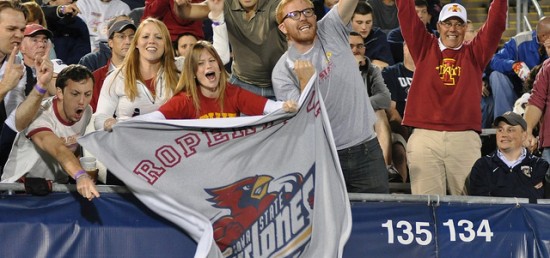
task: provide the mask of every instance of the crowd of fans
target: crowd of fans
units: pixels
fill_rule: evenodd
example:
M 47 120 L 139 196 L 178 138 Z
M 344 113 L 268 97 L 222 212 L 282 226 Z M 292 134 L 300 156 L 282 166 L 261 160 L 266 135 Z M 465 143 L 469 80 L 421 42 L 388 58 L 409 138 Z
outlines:
M 479 29 L 468 19 L 466 8 L 458 3 L 443 4 L 438 0 L 269 0 L 147 0 L 143 2 L 126 0 L 45 0 L 21 3 L 14 1 L 0 2 L 0 115 L 0 173 L 3 182 L 24 182 L 26 178 L 41 178 L 58 183 L 76 182 L 79 192 L 88 199 L 99 197 L 92 180 L 77 161 L 82 154 L 75 141 L 90 125 L 97 130 L 111 130 L 113 125 L 138 115 L 145 119 L 194 119 L 266 114 L 280 108 L 288 112 L 296 112 L 296 101 L 308 80 L 317 71 L 321 93 L 332 95 L 325 99 L 348 192 L 388 193 L 388 182 L 410 182 L 412 194 L 434 194 L 511 196 L 535 199 L 545 197 L 546 176 L 550 159 L 550 142 L 542 137 L 550 133 L 549 126 L 537 127 L 542 117 L 546 117 L 548 65 L 544 65 L 550 46 L 550 19 L 542 17 L 534 30 L 517 34 L 497 50 L 506 23 L 507 3 L 502 0 L 493 0 L 485 22 Z M 481 158 L 480 129 L 496 126 L 497 151 Z M 108 173 L 103 183 L 122 183 Z M 534 155 L 539 148 L 544 150 L 542 159 Z M 542 145 L 535 137 L 540 130 Z

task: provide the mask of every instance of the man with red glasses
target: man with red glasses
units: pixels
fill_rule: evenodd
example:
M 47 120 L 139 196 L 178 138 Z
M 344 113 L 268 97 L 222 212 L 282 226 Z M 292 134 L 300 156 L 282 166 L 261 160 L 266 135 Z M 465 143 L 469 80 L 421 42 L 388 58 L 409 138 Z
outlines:
M 481 142 L 478 134 L 481 130 L 481 113 L 480 109 L 482 74 L 495 51 L 505 27 L 507 10 L 506 0 L 493 0 L 486 21 L 473 41 L 463 41 L 466 32 L 467 16 L 466 9 L 459 4 L 453 3 L 445 5 L 441 10 L 437 27 L 440 37 L 436 37 L 425 29 L 425 25 L 419 18 L 415 10 L 414 0 L 397 0 L 398 16 L 403 35 L 416 66 L 422 68 L 415 71 L 409 93 L 403 120 L 404 125 L 415 128 L 408 141 L 407 154 L 412 193 L 416 194 L 461 195 L 466 194 L 465 182 L 475 161 L 480 157 Z
M 340 0 L 318 23 L 313 12 L 313 3 L 308 0 L 282 0 L 277 8 L 276 15 L 280 30 L 287 36 L 289 48 L 278 62 L 274 69 L 272 79 L 276 97 L 280 100 L 298 99 L 303 88 L 307 83 L 316 70 L 319 89 L 324 100 L 330 122 L 339 159 L 348 192 L 388 193 L 388 174 L 384 161 L 382 152 L 374 131 L 374 125 L 376 117 L 355 59 L 351 50 L 348 36 L 351 31 L 350 19 L 359 0 Z

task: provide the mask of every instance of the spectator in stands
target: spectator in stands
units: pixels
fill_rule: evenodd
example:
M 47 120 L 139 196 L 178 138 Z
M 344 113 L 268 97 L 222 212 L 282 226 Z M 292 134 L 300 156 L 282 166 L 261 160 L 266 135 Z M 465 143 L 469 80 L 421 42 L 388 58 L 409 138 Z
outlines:
M 111 47 L 109 45 L 109 40 L 105 41 L 99 41 L 99 50 L 95 52 L 88 53 L 80 59 L 79 63 L 85 66 L 93 72 L 107 64 L 112 55 L 111 51 Z M 120 15 L 111 19 L 108 24 L 108 28 L 111 28 L 111 25 L 118 21 L 126 20 L 127 21 L 132 21 L 130 17 L 126 15 Z M 95 111 L 95 106 L 97 99 L 92 99 L 92 106 Z M 138 28 L 137 27 L 134 23 L 134 27 Z
M 382 152 L 374 131 L 374 125 L 376 117 L 367 93 L 365 85 L 357 68 L 357 62 L 351 51 L 342 51 L 349 47 L 349 24 L 358 0 L 342 0 L 329 11 L 321 21 L 317 22 L 313 9 L 313 4 L 308 0 L 282 0 L 277 9 L 276 15 L 280 30 L 287 36 L 289 43 L 289 49 L 280 59 L 273 72 L 273 82 L 277 99 L 282 100 L 299 99 L 302 87 L 307 84 L 316 69 L 318 73 L 317 83 L 325 103 L 348 192 L 363 192 L 388 193 L 388 174 L 384 161 Z
M 495 102 L 494 118 L 507 111 L 511 111 L 515 102 L 522 90 L 523 86 L 523 82 L 528 76 L 530 70 L 535 66 L 541 63 L 548 57 L 546 53 L 541 51 L 544 47 L 546 41 L 550 42 L 550 17 L 544 17 L 539 20 L 535 31 L 529 31 L 520 33 L 513 37 L 507 42 L 506 42 L 501 50 L 495 54 L 490 64 L 493 71 L 490 75 L 489 79 Z
M 40 69 L 42 64 L 49 66 L 53 66 L 46 51 L 51 49 L 48 39 L 52 36 L 51 32 L 38 24 L 30 24 L 25 27 L 24 37 L 20 45 L 20 51 L 23 57 L 23 62 L 25 69 L 24 75 L 20 79 L 18 83 L 24 85 L 23 92 L 23 96 L 19 95 L 19 101 L 23 101 L 33 90 L 33 89 L 38 82 L 50 95 L 55 95 L 55 82 L 49 78 L 43 78 L 40 82 L 36 79 L 41 73 Z M 12 111 L 3 124 L 0 135 L 0 173 L 7 160 L 17 133 L 17 132 L 25 128 L 17 128 L 16 121 L 15 112 Z
M 550 60 L 546 59 L 543 63 L 534 83 L 525 112 L 524 116 L 527 123 L 527 140 L 529 149 L 533 151 L 538 148 L 542 150 L 542 158 L 549 162 L 550 162 L 550 113 L 548 110 L 548 105 L 550 97 Z M 540 121 L 539 134 L 539 139 L 535 138 L 532 131 L 537 127 Z M 545 43 L 545 47 L 549 49 L 550 45 Z
M 296 102 L 292 100 L 286 102 L 270 100 L 230 84 L 222 61 L 213 46 L 208 41 L 198 41 L 191 49 L 185 60 L 184 70 L 181 74 L 176 93 L 169 101 L 160 107 L 158 111 L 145 115 L 149 118 L 164 119 L 197 119 L 220 118 L 237 117 L 242 114 L 249 115 L 260 115 L 267 114 L 282 108 L 287 112 L 296 112 L 297 106 Z
M 496 138 L 497 150 L 491 154 L 480 158 L 475 163 L 471 170 L 469 181 L 469 195 L 508 197 L 528 198 L 532 200 L 544 198 L 544 185 L 547 183 L 545 179 L 549 166 L 548 162 L 530 153 L 523 145 L 524 142 L 527 138 L 527 123 L 521 116 L 515 113 L 508 111 L 501 116 L 497 117 L 494 124 L 497 129 Z
M 185 56 L 189 50 L 193 48 L 193 46 L 199 39 L 194 35 L 190 33 L 184 33 L 178 36 L 178 37 L 174 43 L 174 49 L 177 57 L 178 56 Z
M 328 13 L 332 7 L 338 3 L 338 0 L 319 0 L 317 1 L 313 1 L 315 14 L 318 21 L 322 19 L 326 13 Z
M 183 5 L 178 5 L 180 17 L 197 18 L 204 18 L 208 16 L 213 22 L 211 26 L 217 26 L 225 24 L 227 19 L 227 28 L 233 55 L 232 71 L 229 83 L 270 99 L 275 97 L 271 81 L 272 70 L 279 59 L 286 49 L 287 45 L 285 36 L 277 28 L 275 10 L 280 0 L 262 1 L 228 0 L 224 1 L 216 0 L 207 0 L 209 6 L 199 4 Z M 197 14 L 185 16 L 186 12 Z
M 27 128 L 18 135 L 15 146 L 5 167 L 2 182 L 14 182 L 24 177 L 39 177 L 58 183 L 67 183 L 70 176 L 76 180 L 78 192 L 84 197 L 90 200 L 99 196 L 93 181 L 83 169 L 78 159 L 78 137 L 83 135 L 87 124 L 92 116 L 92 112 L 88 104 L 90 100 L 93 88 L 93 75 L 85 67 L 77 65 L 71 65 L 59 73 L 56 83 L 57 91 L 55 97 L 51 97 L 42 102 L 42 96 L 46 90 L 37 86 L 37 95 L 32 103 L 25 101 L 17 108 L 16 123 L 29 124 L 18 128 Z M 51 80 L 52 70 L 49 70 L 49 77 Z
M 105 80 L 101 90 L 95 115 L 95 127 L 97 131 L 103 129 L 109 131 L 115 123 L 131 118 L 136 110 L 140 114 L 146 114 L 156 110 L 174 94 L 178 78 L 177 70 L 174 61 L 174 53 L 167 28 L 161 21 L 153 18 L 148 18 L 141 23 L 136 32 L 128 51 L 128 55 L 121 66 L 109 74 Z
M 399 23 L 397 17 L 397 8 L 394 0 L 368 0 L 367 2 L 372 6 L 373 18 L 373 26 L 379 28 L 386 34 L 391 30 L 399 27 Z
M 105 79 L 112 71 L 121 66 L 129 50 L 135 34 L 136 28 L 132 22 L 127 16 L 123 15 L 124 16 L 119 16 L 111 21 L 109 25 L 109 36 L 108 45 L 111 53 L 111 57 L 106 64 L 93 72 L 94 78 L 94 89 L 90 105 L 95 112 L 97 109 L 97 104 L 102 87 Z
M 26 23 L 26 18 L 22 6 L 13 3 L 9 1 L 2 1 L 0 4 L 0 61 L 0 93 L 0 125 L 4 126 L 6 119 L 25 98 L 25 90 L 26 84 L 25 69 L 21 62 L 20 58 L 16 56 L 19 51 L 19 46 L 23 40 Z M 0 143 L 0 157 L 7 157 L 11 148 L 10 144 Z M 0 165 L 4 165 L 6 158 L 2 159 Z
M 403 62 L 403 42 L 404 42 L 400 27 L 398 27 L 389 31 L 387 35 L 387 40 L 390 46 L 391 51 L 393 58 L 394 63 Z M 428 3 L 424 0 L 415 0 L 415 9 L 418 16 L 422 22 L 426 25 L 426 29 L 431 33 L 437 36 L 437 32 L 429 28 L 429 24 L 431 17 L 430 13 L 428 11 Z
M 82 19 L 76 16 L 80 12 L 77 6 L 69 0 L 46 1 L 46 5 L 42 6 L 43 11 L 48 25 L 48 28 L 53 34 L 52 42 L 56 51 L 56 58 L 62 59 L 64 63 L 71 64 L 78 63 L 81 57 L 90 52 L 90 37 L 87 26 Z
M 392 164 L 392 147 L 391 131 L 385 110 L 390 109 L 390 93 L 381 74 L 380 69 L 373 65 L 368 57 L 365 56 L 365 48 L 363 38 L 359 33 L 352 31 L 349 37 L 350 46 L 353 54 L 359 66 L 364 83 L 373 108 L 376 114 L 377 120 L 375 124 L 375 131 L 382 150 L 386 166 L 387 166 L 390 178 L 390 181 L 402 181 L 402 180 L 399 174 Z
M 80 11 L 79 17 L 82 18 L 89 28 L 91 51 L 94 52 L 99 50 L 99 45 L 100 41 L 107 41 L 108 37 L 108 29 L 107 27 L 109 20 L 116 16 L 123 14 L 128 15 L 130 9 L 128 5 L 120 0 L 78 0 L 76 3 Z
M 438 28 L 439 38 L 428 32 L 424 24 L 418 17 L 412 1 L 398 0 L 399 19 L 403 35 L 416 67 L 423 68 L 415 71 L 408 97 L 402 124 L 415 128 L 408 141 L 407 152 L 412 194 L 418 194 L 459 195 L 466 194 L 465 181 L 473 164 L 480 156 L 481 141 L 478 134 L 481 130 L 481 80 L 483 71 L 498 46 L 500 37 L 505 29 L 507 6 L 506 0 L 493 0 L 485 23 L 476 37 L 470 42 L 464 42 L 465 30 L 467 19 L 466 9 L 458 4 L 446 4 L 440 13 Z
M 371 6 L 367 3 L 363 2 L 359 2 L 354 11 L 351 22 L 352 24 L 352 29 L 360 34 L 364 39 L 366 50 L 365 54 L 371 60 L 373 64 L 381 69 L 389 65 L 394 64 L 393 58 L 390 47 L 387 41 L 387 37 L 385 33 L 377 27 L 373 27 L 372 21 L 373 19 L 373 14 Z
M 173 0 L 145 0 L 145 5 L 144 12 L 142 16 L 142 20 L 151 17 L 161 20 L 167 27 L 170 33 L 171 41 L 174 42 L 177 40 L 178 36 L 184 33 L 192 33 L 196 38 L 203 39 L 204 37 L 204 33 L 202 29 L 202 20 L 180 18 L 174 9 L 175 1 Z M 190 3 L 201 3 L 205 0 L 185 0 Z
M 390 107 L 387 111 L 388 119 L 392 133 L 392 162 L 404 181 L 406 181 L 408 177 L 408 172 L 406 152 L 407 143 L 410 133 L 410 128 L 402 125 L 402 117 L 403 117 L 409 90 L 411 85 L 413 76 L 415 69 L 415 65 L 405 42 L 404 41 L 402 46 L 404 55 L 404 61 L 387 67 L 382 70 L 382 75 L 391 95 L 391 103 Z

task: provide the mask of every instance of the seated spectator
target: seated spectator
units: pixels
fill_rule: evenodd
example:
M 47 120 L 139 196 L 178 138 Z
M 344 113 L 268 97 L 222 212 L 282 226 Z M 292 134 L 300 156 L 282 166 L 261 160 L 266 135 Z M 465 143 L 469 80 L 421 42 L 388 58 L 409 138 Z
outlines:
M 107 26 L 109 21 L 116 16 L 124 14 L 128 16 L 130 9 L 128 5 L 120 0 L 78 0 L 76 3 L 80 11 L 79 17 L 82 18 L 87 25 L 90 36 L 91 51 L 94 52 L 99 50 L 99 44 L 101 41 L 105 42 L 108 38 L 108 28 Z
M 99 50 L 95 52 L 88 53 L 79 60 L 79 64 L 81 64 L 85 66 L 93 72 L 102 67 L 106 65 L 111 57 L 112 57 L 111 48 L 109 44 L 110 38 L 105 41 L 99 41 Z M 111 19 L 107 25 L 110 30 L 111 27 L 115 22 L 123 20 L 131 21 L 130 17 L 126 15 L 120 15 Z M 97 98 L 93 98 L 91 104 L 94 110 L 97 102 Z M 111 31 L 109 31 L 107 36 L 111 37 Z M 134 27 L 138 28 L 137 27 L 134 23 Z
M 408 180 L 408 172 L 406 152 L 407 142 L 410 134 L 409 127 L 403 126 L 402 123 L 405 107 L 414 72 L 416 67 L 405 42 L 402 43 L 402 51 L 404 55 L 404 59 L 403 61 L 387 67 L 382 70 L 382 75 L 391 95 L 391 105 L 387 112 L 389 122 L 392 134 L 392 163 L 401 176 L 404 182 Z
M 399 27 L 389 31 L 387 35 L 387 40 L 390 46 L 394 62 L 397 63 L 403 61 L 403 44 L 404 40 L 401 32 L 401 28 Z M 428 25 L 430 21 L 431 17 L 428 11 L 428 3 L 424 0 L 415 0 L 415 9 L 417 14 L 420 19 L 426 26 L 427 30 L 437 36 L 437 31 L 431 30 Z
M 479 196 L 488 196 L 509 197 L 528 198 L 531 200 L 543 198 L 545 197 L 544 187 L 546 183 L 545 179 L 549 166 L 547 162 L 542 159 L 531 154 L 523 145 L 527 138 L 527 122 L 519 115 L 509 111 L 496 118 L 494 124 L 497 129 L 496 137 L 497 141 L 497 150 L 493 153 L 477 160 L 472 169 L 469 178 L 469 194 Z
M 200 39 L 204 39 L 204 33 L 202 29 L 202 20 L 186 19 L 180 18 L 174 10 L 174 0 L 146 0 L 144 12 L 141 20 L 151 17 L 161 20 L 167 27 L 170 33 L 171 41 L 174 42 L 177 40 L 178 36 L 186 32 L 194 35 Z M 201 3 L 205 0 L 186 0 L 190 3 Z
M 165 104 L 160 107 L 158 111 L 151 113 L 139 119 L 198 119 L 238 117 L 242 114 L 249 115 L 261 115 L 270 113 L 281 108 L 288 112 L 296 112 L 297 106 L 296 101 L 274 101 L 254 94 L 248 91 L 233 85 L 228 82 L 228 76 L 224 69 L 224 64 L 214 48 L 208 41 L 198 41 L 192 48 L 185 61 L 184 70 L 181 75 L 178 83 L 177 94 L 173 97 Z
M 124 59 L 128 53 L 130 46 L 135 34 L 136 28 L 130 19 L 125 15 L 121 15 L 112 20 L 109 25 L 109 36 L 108 45 L 111 51 L 111 57 L 106 64 L 93 72 L 94 78 L 94 89 L 90 105 L 94 111 L 96 110 L 100 92 L 101 92 L 102 86 L 106 77 L 123 63 Z
M 190 49 L 192 49 L 193 45 L 199 40 L 196 36 L 191 33 L 186 32 L 178 36 L 178 37 L 174 43 L 174 49 L 177 57 L 178 56 L 185 56 Z
M 357 5 L 351 20 L 353 30 L 359 33 L 364 39 L 366 50 L 365 55 L 371 60 L 373 64 L 381 69 L 389 65 L 394 64 L 393 58 L 390 47 L 388 43 L 386 34 L 377 27 L 373 27 L 372 21 L 373 17 L 372 9 L 370 5 L 364 2 L 359 2 Z
M 495 54 L 490 63 L 490 67 L 494 71 L 488 76 L 495 102 L 494 118 L 505 112 L 511 111 L 515 102 L 522 90 L 523 86 L 523 82 L 528 76 L 530 70 L 535 66 L 542 63 L 548 56 L 543 50 L 545 42 L 550 45 L 550 17 L 544 17 L 539 20 L 535 31 L 522 32 L 513 37 Z
M 84 134 L 86 126 L 92 115 L 91 109 L 88 105 L 93 89 L 93 75 L 85 67 L 77 65 L 71 65 L 59 73 L 56 83 L 56 96 L 44 100 L 41 105 L 38 100 L 30 108 L 24 105 L 18 106 L 16 119 L 21 123 L 19 114 L 22 109 L 33 109 L 38 112 L 35 117 L 32 113 L 26 113 L 23 120 L 31 119 L 30 125 L 16 137 L 16 142 L 4 169 L 1 182 L 14 182 L 26 177 L 39 177 L 58 183 L 67 183 L 70 176 L 76 180 L 78 192 L 84 197 L 90 200 L 99 195 L 92 180 L 80 165 L 77 139 Z

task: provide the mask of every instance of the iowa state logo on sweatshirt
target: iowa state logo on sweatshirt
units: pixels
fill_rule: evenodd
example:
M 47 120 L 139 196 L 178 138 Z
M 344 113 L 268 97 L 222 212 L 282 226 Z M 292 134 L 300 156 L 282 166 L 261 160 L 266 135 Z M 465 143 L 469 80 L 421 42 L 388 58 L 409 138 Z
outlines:
M 440 77 L 444 85 L 449 86 L 456 86 L 456 84 L 461 72 L 461 67 L 457 67 L 456 64 L 456 60 L 452 58 L 443 58 L 442 63 L 435 69 L 439 71 L 439 73 Z
M 221 214 L 212 219 L 214 234 L 214 239 L 225 257 L 294 257 L 301 253 L 311 238 L 312 213 L 314 196 L 314 168 L 312 168 L 305 177 L 298 173 L 292 173 L 276 178 L 266 175 L 259 175 L 245 178 L 231 184 L 212 189 L 204 189 L 212 198 L 207 200 L 215 204 L 211 206 L 221 209 Z

